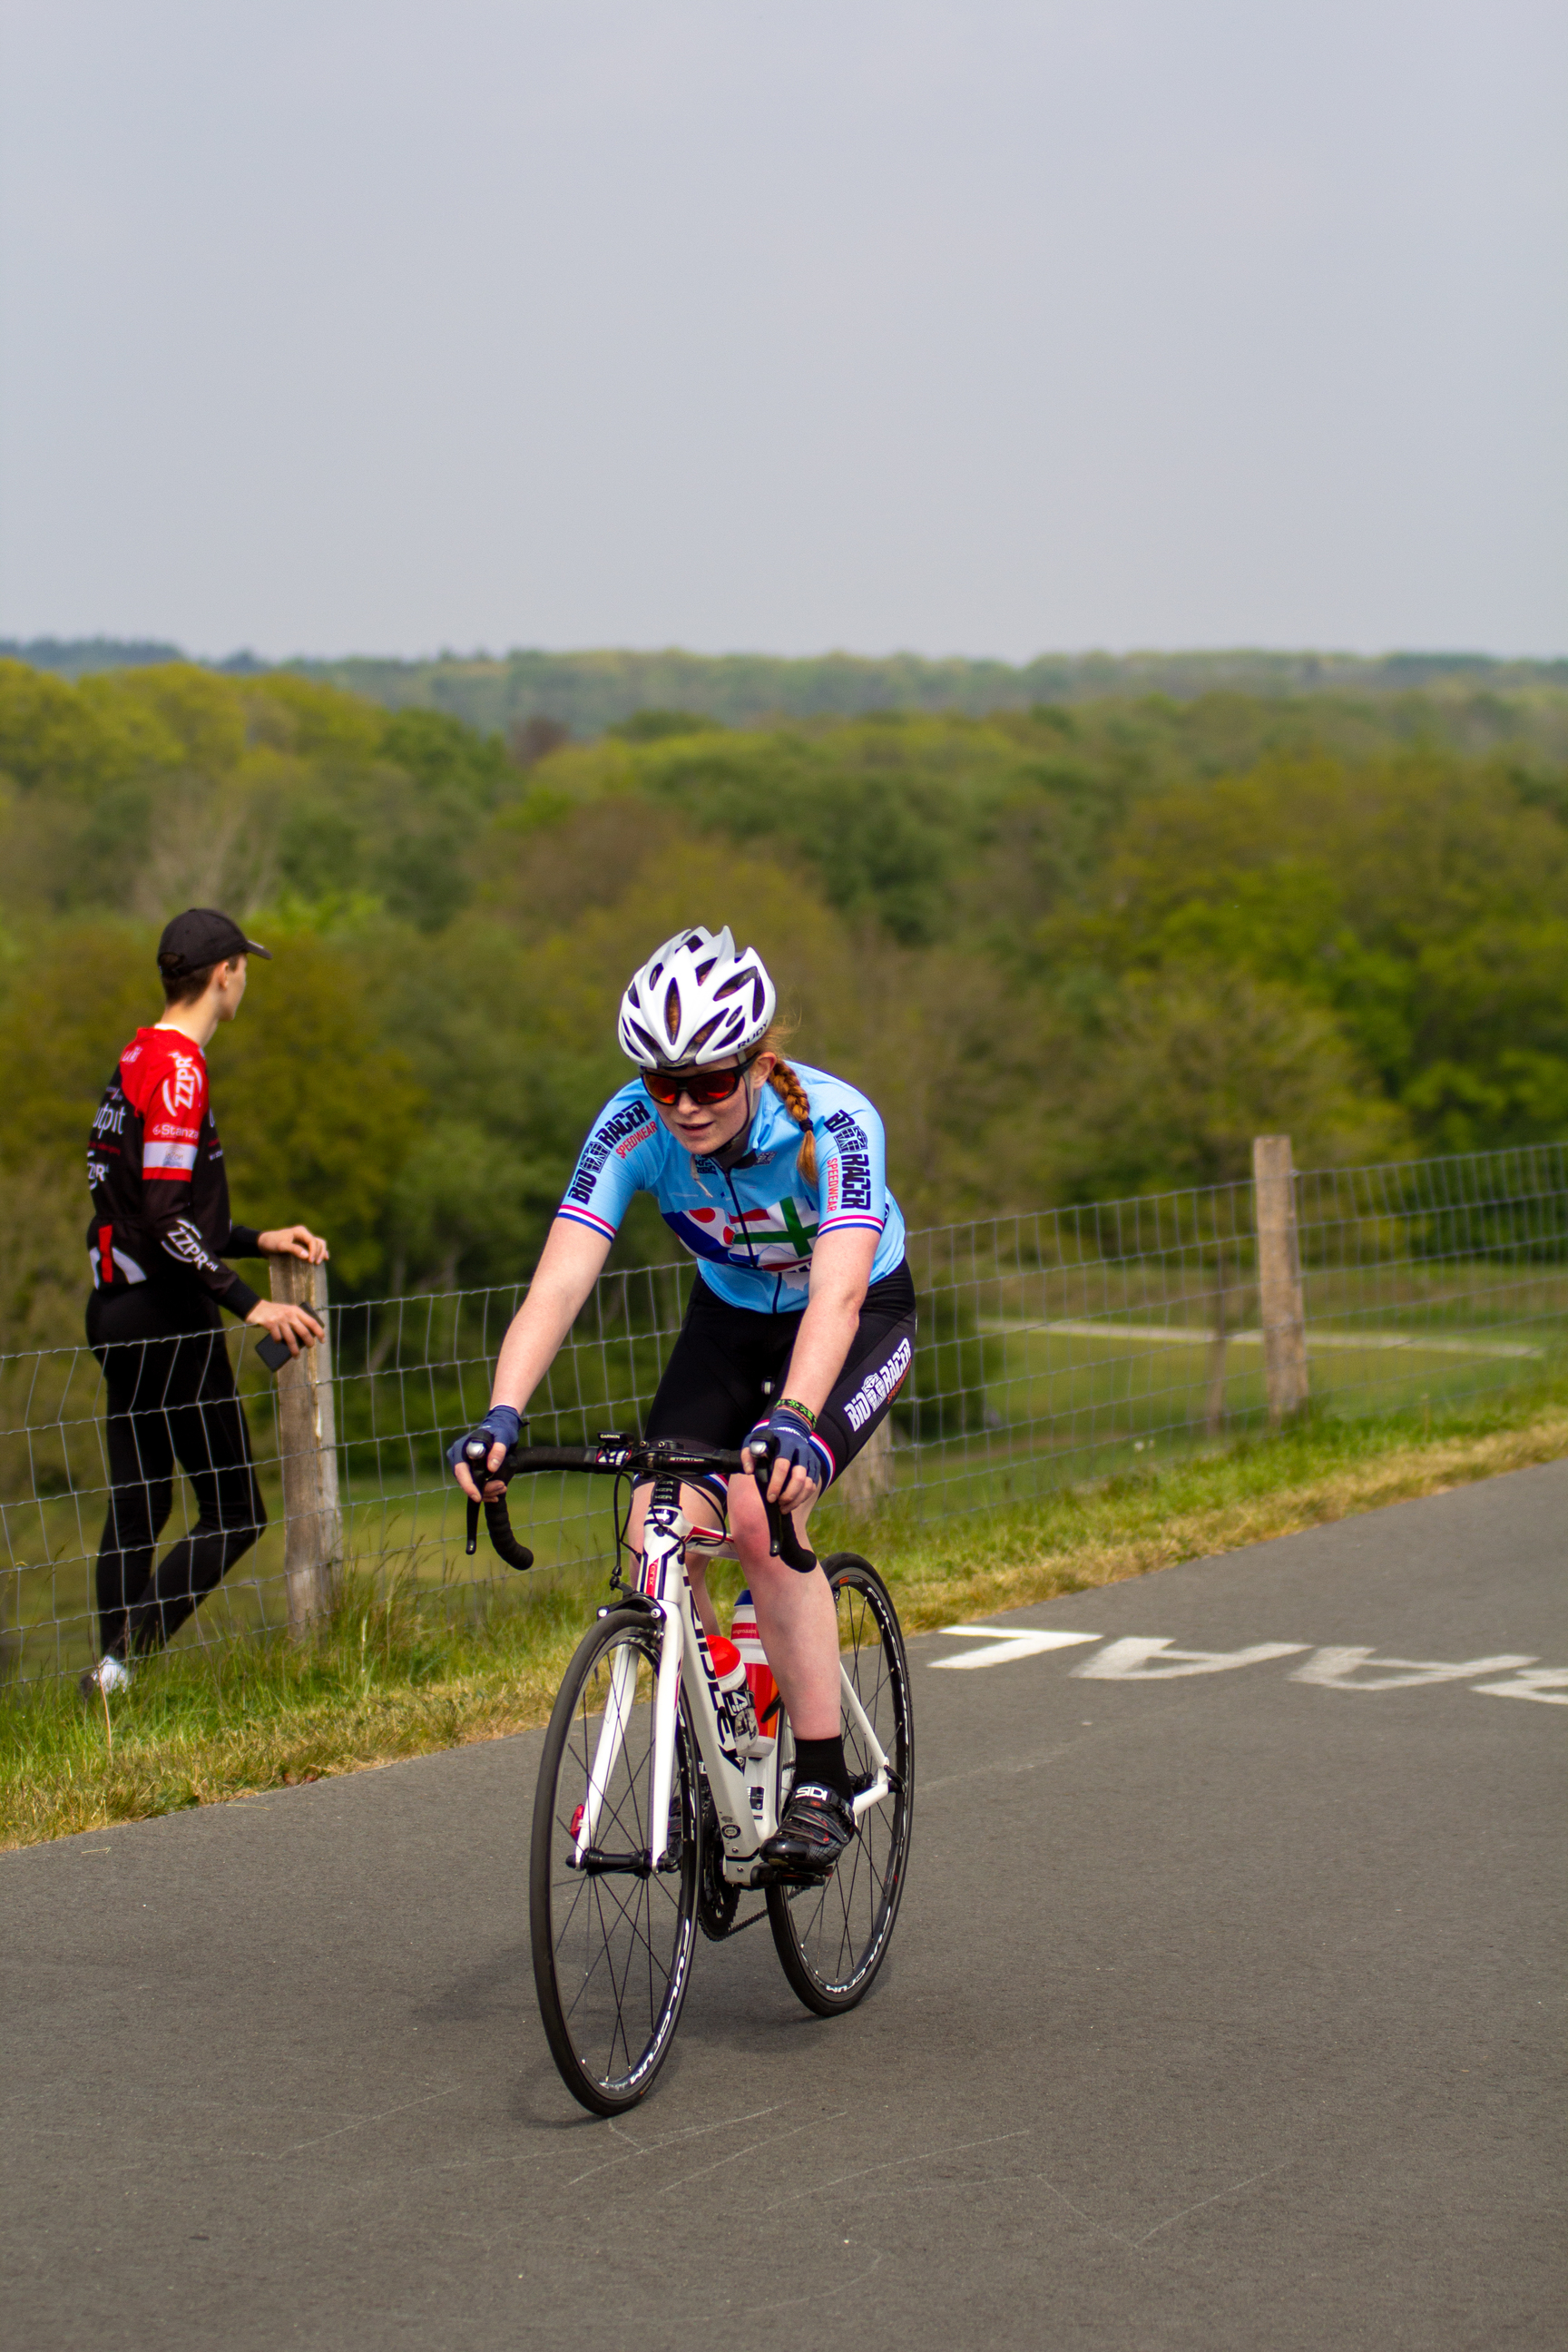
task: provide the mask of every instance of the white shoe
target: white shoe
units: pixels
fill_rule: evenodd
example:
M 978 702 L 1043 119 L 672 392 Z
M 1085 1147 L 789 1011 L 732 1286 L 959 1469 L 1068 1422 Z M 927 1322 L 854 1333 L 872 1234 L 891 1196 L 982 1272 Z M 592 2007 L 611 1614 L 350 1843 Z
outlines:
M 84 1699 L 89 1699 L 100 1693 L 112 1694 L 127 1688 L 131 1676 L 128 1665 L 110 1653 L 105 1655 L 96 1666 L 86 1671 L 79 1679 L 79 1688 Z

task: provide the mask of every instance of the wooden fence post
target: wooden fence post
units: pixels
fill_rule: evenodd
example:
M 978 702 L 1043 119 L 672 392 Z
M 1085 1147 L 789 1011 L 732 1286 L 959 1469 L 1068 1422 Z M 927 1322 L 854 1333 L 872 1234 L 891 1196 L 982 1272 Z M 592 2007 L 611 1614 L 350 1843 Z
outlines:
M 278 1399 L 285 1527 L 284 1563 L 289 1633 L 297 1638 L 331 1609 L 336 1570 L 342 1551 L 330 1338 L 326 1337 L 313 1348 L 304 1349 L 278 1373 Z M 290 1255 L 269 1260 L 272 1298 L 309 1307 L 324 1325 L 327 1321 L 328 1286 L 326 1269 Z
M 0 1570 L 0 1683 L 9 1682 L 16 1673 L 21 1656 L 22 1638 L 18 1627 L 21 1570 Z
M 1278 1424 L 1305 1403 L 1308 1396 L 1308 1372 L 1291 1146 L 1289 1135 L 1255 1138 L 1253 1158 L 1259 1297 L 1268 1404 L 1270 1421 Z
M 1225 1419 L 1227 1343 L 1227 1264 L 1222 1246 L 1217 1257 L 1215 1282 L 1215 1319 L 1209 1351 L 1208 1389 L 1205 1417 L 1205 1433 L 1212 1436 L 1223 1433 Z
M 831 1490 L 834 1499 L 853 1517 L 867 1517 L 882 1498 L 893 1490 L 894 1479 L 890 1416 L 885 1417 Z

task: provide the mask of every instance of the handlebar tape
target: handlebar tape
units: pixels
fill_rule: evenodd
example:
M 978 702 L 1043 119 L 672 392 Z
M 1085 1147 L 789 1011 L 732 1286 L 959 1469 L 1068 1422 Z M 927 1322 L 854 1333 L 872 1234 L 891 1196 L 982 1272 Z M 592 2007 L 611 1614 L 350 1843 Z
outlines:
M 530 1473 L 602 1471 L 606 1466 L 600 1463 L 596 1448 L 590 1447 L 546 1447 L 518 1444 L 509 1452 L 498 1472 L 490 1475 L 507 1480 L 515 1475 Z
M 489 1539 L 497 1555 L 517 1570 L 529 1570 L 533 1566 L 534 1557 L 531 1549 L 517 1540 L 510 1523 L 505 1493 L 484 1501 L 483 1510 Z

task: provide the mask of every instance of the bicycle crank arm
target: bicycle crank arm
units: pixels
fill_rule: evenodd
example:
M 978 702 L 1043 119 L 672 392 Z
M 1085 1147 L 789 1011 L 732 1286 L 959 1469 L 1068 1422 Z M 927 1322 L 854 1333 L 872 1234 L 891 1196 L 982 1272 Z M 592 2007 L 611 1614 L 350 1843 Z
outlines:
M 852 1801 L 852 1809 L 857 1821 L 875 1806 L 883 1802 L 894 1793 L 894 1777 L 885 1764 L 877 1773 L 868 1787 L 856 1793 Z

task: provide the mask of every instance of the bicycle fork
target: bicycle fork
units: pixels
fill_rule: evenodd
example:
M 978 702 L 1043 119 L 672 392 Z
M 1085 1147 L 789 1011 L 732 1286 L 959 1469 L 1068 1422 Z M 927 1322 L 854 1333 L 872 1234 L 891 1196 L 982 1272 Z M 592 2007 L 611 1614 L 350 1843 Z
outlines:
M 670 1853 L 670 1805 L 675 1772 L 677 1716 L 684 1637 L 679 1612 L 666 1600 L 667 1567 L 672 1557 L 679 1561 L 690 1526 L 679 1508 L 678 1486 L 670 1501 L 660 1495 L 660 1479 L 646 1518 L 640 1597 L 662 1625 L 658 1671 L 654 1700 L 654 1745 L 647 1864 L 655 1872 L 678 1866 Z M 638 1658 L 635 1651 L 624 1645 L 616 1652 L 572 1860 L 581 1869 L 595 1843 L 604 1801 L 623 1746 L 635 1698 Z

